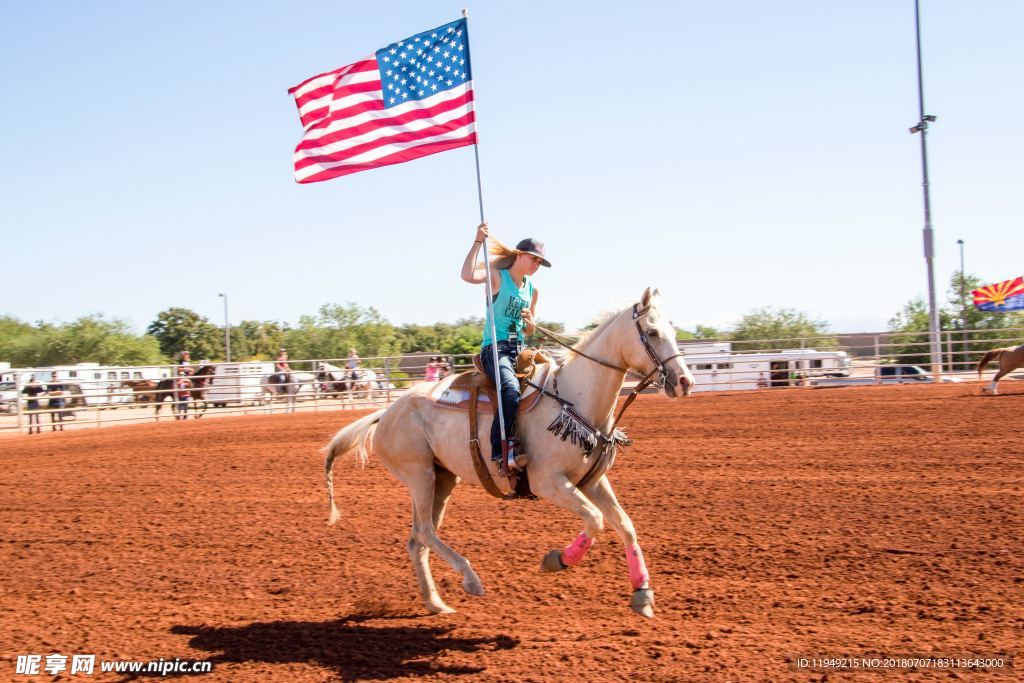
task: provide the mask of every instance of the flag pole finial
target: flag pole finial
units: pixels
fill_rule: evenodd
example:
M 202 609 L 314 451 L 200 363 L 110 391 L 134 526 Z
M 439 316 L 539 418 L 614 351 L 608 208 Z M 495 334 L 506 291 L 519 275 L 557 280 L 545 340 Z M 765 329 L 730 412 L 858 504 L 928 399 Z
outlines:
M 468 9 L 464 7 L 463 9 L 462 7 L 462 15 L 464 18 L 468 18 Z

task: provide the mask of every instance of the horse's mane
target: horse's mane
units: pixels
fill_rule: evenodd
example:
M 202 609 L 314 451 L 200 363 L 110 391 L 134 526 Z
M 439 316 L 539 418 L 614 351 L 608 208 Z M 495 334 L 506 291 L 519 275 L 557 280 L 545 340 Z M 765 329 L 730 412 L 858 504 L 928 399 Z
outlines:
M 586 332 L 579 337 L 573 347 L 583 350 L 591 340 L 604 330 L 619 314 L 622 310 L 613 310 L 611 311 L 604 311 L 595 317 L 596 327 Z M 572 350 L 564 348 L 559 348 L 553 352 L 558 365 L 562 365 L 577 356 Z

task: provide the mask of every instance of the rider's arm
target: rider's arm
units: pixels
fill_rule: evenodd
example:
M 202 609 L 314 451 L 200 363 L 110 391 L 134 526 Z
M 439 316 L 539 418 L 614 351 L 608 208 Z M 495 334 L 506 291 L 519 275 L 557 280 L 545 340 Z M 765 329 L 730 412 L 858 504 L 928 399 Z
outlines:
M 528 335 L 533 334 L 536 326 L 535 310 L 538 299 L 538 291 L 535 286 L 533 290 L 532 300 L 529 308 L 523 310 L 521 314 L 524 324 L 524 332 Z
M 482 223 L 477 229 L 476 237 L 474 242 L 466 256 L 461 272 L 461 276 L 464 281 L 473 284 L 481 284 L 485 282 L 485 274 L 484 267 L 478 265 L 479 253 L 484 240 L 488 234 L 488 228 L 486 223 Z M 493 288 L 497 289 L 500 285 L 500 276 L 496 275 L 492 267 L 491 272 L 491 283 Z

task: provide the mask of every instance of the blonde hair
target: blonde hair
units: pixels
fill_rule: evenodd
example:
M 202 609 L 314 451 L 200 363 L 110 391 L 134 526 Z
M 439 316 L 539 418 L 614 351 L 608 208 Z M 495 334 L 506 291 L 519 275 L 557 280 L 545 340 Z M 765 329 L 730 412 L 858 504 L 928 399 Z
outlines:
M 511 268 L 517 258 L 522 252 L 507 246 L 495 237 L 491 236 L 488 239 L 488 252 L 493 258 L 491 266 L 499 270 L 507 270 Z

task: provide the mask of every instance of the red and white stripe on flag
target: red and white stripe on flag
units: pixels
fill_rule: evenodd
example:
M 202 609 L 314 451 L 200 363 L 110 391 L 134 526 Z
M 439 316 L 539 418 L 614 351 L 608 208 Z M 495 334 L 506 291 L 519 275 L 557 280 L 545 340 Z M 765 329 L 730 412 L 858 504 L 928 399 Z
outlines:
M 298 183 L 311 183 L 401 162 L 476 143 L 475 117 L 464 19 L 389 45 L 367 58 L 341 68 L 310 78 L 289 90 L 295 99 L 305 132 L 294 154 L 295 177 Z

